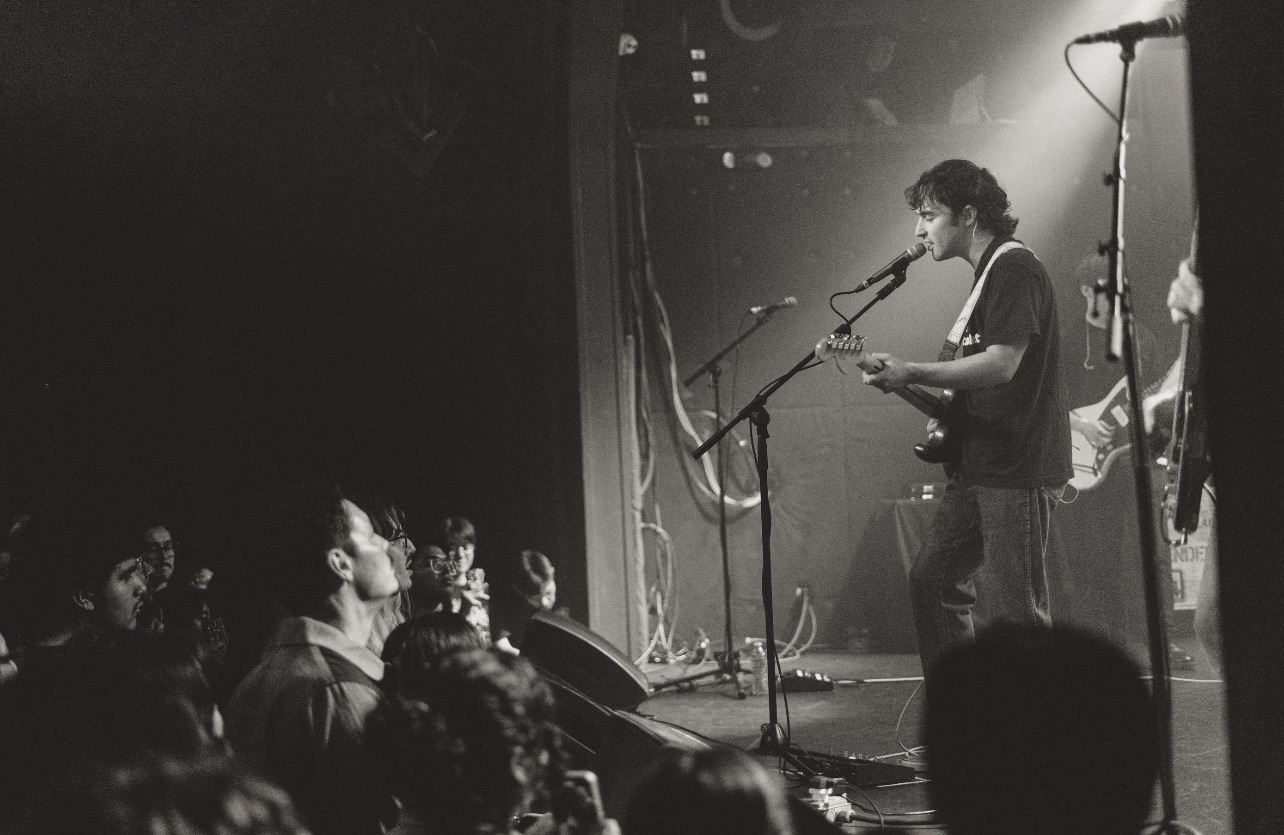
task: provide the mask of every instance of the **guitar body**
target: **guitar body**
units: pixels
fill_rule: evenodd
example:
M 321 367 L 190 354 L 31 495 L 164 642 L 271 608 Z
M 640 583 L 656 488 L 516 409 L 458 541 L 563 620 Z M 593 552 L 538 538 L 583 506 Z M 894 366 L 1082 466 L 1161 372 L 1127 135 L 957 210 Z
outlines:
M 899 396 L 931 419 L 927 427 L 927 437 L 923 443 L 915 445 L 914 452 L 924 462 L 934 464 L 948 464 L 957 461 L 961 451 L 961 442 L 957 432 L 952 432 L 946 420 L 954 395 L 953 390 L 945 389 L 938 396 L 916 385 L 907 385 L 889 392 Z M 845 362 L 852 362 L 863 371 L 874 373 L 882 369 L 882 363 L 868 356 L 864 350 L 864 337 L 854 335 L 832 334 L 816 344 L 815 356 L 823 361 L 834 357 L 845 374 Z
M 958 433 L 951 431 L 948 423 L 942 418 L 935 418 L 928 423 L 926 441 L 914 446 L 915 455 L 926 463 L 933 464 L 946 464 L 956 462 L 961 454 L 961 442 Z M 943 412 L 952 402 L 955 394 L 953 390 L 946 389 L 936 399 Z M 926 392 L 919 390 L 922 394 L 931 397 Z
M 1131 443 L 1110 441 L 1100 447 L 1093 446 L 1079 430 L 1071 429 L 1073 476 L 1069 483 L 1079 491 L 1092 490 L 1102 483 L 1116 459 L 1130 449 Z M 1114 438 L 1127 438 L 1130 415 L 1126 378 L 1121 378 L 1100 402 L 1072 410 L 1077 417 L 1089 422 L 1100 421 L 1113 431 Z

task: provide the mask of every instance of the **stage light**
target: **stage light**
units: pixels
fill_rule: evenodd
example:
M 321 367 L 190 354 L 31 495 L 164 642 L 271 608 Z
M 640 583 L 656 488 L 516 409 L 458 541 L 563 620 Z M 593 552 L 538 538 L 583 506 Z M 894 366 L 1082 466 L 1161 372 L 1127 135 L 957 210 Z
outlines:
M 1024 208 L 1023 238 L 1038 251 L 1040 243 L 1058 232 L 1074 198 L 1073 189 L 1065 187 L 1068 173 L 1084 176 L 1110 162 L 1083 152 L 1094 147 L 1115 131 L 1115 125 L 1078 85 L 1064 65 L 1062 55 L 1066 44 L 1078 35 L 1134 20 L 1150 19 L 1170 5 L 1159 0 L 1139 0 L 1125 4 L 1103 0 L 1067 6 L 1066 13 L 1055 24 L 1042 26 L 1014 50 L 1014 58 L 987 85 L 991 90 L 1013 79 L 1047 76 L 1049 80 L 1010 121 L 1013 126 L 988 143 L 974 161 L 994 171 L 1010 195 L 1013 205 Z M 1069 53 L 1076 69 L 1085 82 L 1111 105 L 1117 104 L 1119 68 L 1118 48 L 1076 47 Z

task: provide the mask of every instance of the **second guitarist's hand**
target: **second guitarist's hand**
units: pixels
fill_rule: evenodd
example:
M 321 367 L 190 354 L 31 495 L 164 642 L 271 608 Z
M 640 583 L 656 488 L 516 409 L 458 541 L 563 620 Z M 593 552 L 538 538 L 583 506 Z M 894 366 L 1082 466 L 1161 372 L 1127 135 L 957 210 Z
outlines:
M 1114 441 L 1117 431 L 1115 427 L 1111 426 L 1100 420 L 1086 420 L 1081 418 L 1072 411 L 1069 415 L 1071 428 L 1080 432 L 1092 446 L 1100 448 Z
M 1192 270 L 1189 258 L 1181 262 L 1177 277 L 1170 286 L 1167 302 L 1173 322 L 1178 323 L 1201 315 L 1203 306 L 1203 292 L 1200 277 Z

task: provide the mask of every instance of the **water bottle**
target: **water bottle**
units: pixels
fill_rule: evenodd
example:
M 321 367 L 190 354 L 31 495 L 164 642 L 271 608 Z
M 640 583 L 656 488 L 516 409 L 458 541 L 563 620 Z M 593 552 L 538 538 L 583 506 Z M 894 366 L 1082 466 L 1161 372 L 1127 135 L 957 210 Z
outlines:
M 700 664 L 710 657 L 710 640 L 703 629 L 698 629 L 698 636 L 695 650 L 690 662 L 692 664 Z
M 763 642 L 755 639 L 751 651 L 752 678 L 751 689 L 752 695 L 762 695 L 767 692 L 768 676 L 766 651 Z

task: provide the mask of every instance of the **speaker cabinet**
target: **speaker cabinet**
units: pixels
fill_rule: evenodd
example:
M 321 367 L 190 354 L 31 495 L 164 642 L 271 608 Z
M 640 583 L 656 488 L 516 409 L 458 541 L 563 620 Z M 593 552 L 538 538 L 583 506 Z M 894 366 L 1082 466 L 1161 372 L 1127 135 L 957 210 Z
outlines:
M 533 616 L 526 629 L 521 652 L 536 666 L 576 688 L 594 702 L 607 708 L 628 710 L 634 708 L 647 698 L 650 692 L 648 681 L 626 656 L 612 644 L 575 621 L 546 612 Z
M 597 774 L 600 782 L 604 809 L 609 817 L 621 818 L 648 763 L 665 746 L 697 751 L 713 744 L 691 731 L 630 711 L 609 709 L 595 702 L 579 689 L 552 673 L 541 669 L 541 673 L 552 691 L 558 707 L 558 721 L 562 731 L 563 747 L 569 756 L 571 767 L 589 769 Z M 838 835 L 843 831 L 792 794 L 789 799 L 795 835 Z

